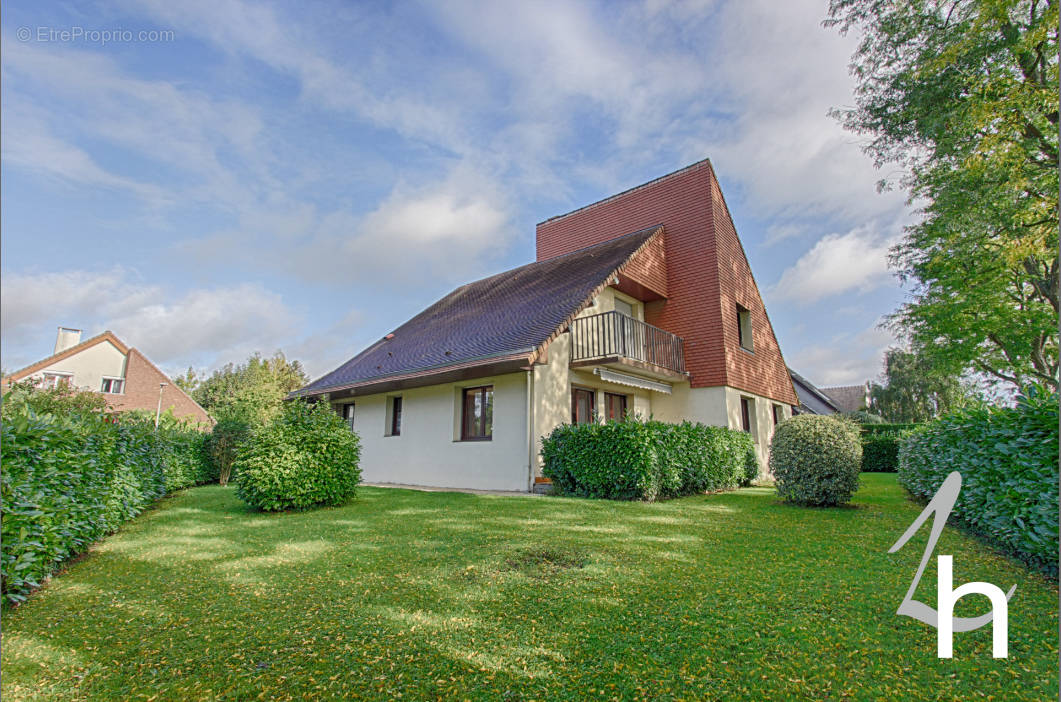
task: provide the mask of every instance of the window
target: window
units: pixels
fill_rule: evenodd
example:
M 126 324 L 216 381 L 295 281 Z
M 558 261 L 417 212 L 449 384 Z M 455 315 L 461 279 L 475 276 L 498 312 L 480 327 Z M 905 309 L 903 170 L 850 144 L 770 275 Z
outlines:
M 739 304 L 736 305 L 738 326 L 738 339 L 740 347 L 753 353 L 752 327 L 750 311 Z
M 45 372 L 43 375 L 42 387 L 47 388 L 57 388 L 64 384 L 69 384 L 71 380 L 71 374 L 65 373 L 61 373 Z
M 607 420 L 612 421 L 622 420 L 626 417 L 627 409 L 627 396 L 618 394 L 609 393 L 605 393 L 605 407 Z
M 347 403 L 340 406 L 340 415 L 344 420 L 352 431 L 354 430 L 355 403 Z
M 473 441 L 492 440 L 492 420 L 493 386 L 483 386 L 474 388 L 465 388 L 462 393 L 462 410 L 461 441 Z
M 595 394 L 593 390 L 578 388 L 572 388 L 572 424 L 586 424 L 594 421 L 595 405 Z
M 401 396 L 388 398 L 388 419 L 386 436 L 399 436 L 401 432 L 402 413 L 403 405 Z
M 624 300 L 615 297 L 614 304 L 615 311 L 616 311 L 629 317 L 635 317 L 634 308 L 632 304 Z
M 101 390 L 102 393 L 119 394 L 123 393 L 124 380 L 117 378 L 103 378 Z
M 742 397 L 740 401 L 741 411 L 742 429 L 746 432 L 751 433 L 752 429 L 751 424 L 751 405 L 752 401 L 748 398 Z
M 784 419 L 782 407 L 780 405 L 774 404 L 772 409 L 773 411 L 773 422 L 775 426 L 779 424 Z

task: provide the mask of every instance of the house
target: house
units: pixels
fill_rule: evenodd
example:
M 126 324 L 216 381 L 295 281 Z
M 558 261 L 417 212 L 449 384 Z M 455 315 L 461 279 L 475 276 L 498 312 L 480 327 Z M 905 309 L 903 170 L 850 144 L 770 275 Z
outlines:
M 870 404 L 870 382 L 859 385 L 824 387 L 820 389 L 830 397 L 839 408 L 840 412 L 853 412 L 867 409 Z
M 29 379 L 47 387 L 53 387 L 65 383 L 73 387 L 102 393 L 112 411 L 135 410 L 166 411 L 171 408 L 176 417 L 189 419 L 197 423 L 212 425 L 214 421 L 201 406 L 176 385 L 137 349 L 128 346 L 108 330 L 81 342 L 81 330 L 60 326 L 52 355 L 3 378 L 2 384 L 5 388 L 13 383 Z
M 361 436 L 363 479 L 372 482 L 529 491 L 541 480 L 540 438 L 561 423 L 603 421 L 631 414 L 672 422 L 690 420 L 748 431 L 756 443 L 761 466 L 765 466 L 774 425 L 788 416 L 799 401 L 710 162 L 704 161 L 537 225 L 537 261 L 460 287 L 331 372 L 292 395 L 331 403 Z
M 790 368 L 789 371 L 799 402 L 798 406 L 793 408 L 793 413 L 825 415 L 841 413 L 840 408 L 832 398 L 795 371 Z

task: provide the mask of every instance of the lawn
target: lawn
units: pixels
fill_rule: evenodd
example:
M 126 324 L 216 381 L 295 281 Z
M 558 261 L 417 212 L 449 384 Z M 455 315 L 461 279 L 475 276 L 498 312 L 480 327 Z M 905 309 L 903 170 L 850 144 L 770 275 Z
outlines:
M 303 699 L 329 697 L 384 699 L 842 699 L 1057 699 L 1058 591 L 1056 583 L 1026 569 L 963 533 L 947 529 L 936 552 L 955 555 L 955 583 L 980 580 L 1018 588 L 1010 606 L 1010 659 L 992 660 L 989 628 L 955 636 L 955 659 L 938 661 L 934 628 L 894 614 L 918 565 L 927 529 L 896 555 L 885 552 L 919 512 L 889 475 L 868 474 L 852 508 L 824 510 L 786 506 L 764 487 L 648 504 L 362 488 L 356 501 L 342 508 L 274 515 L 248 512 L 229 488 L 205 487 L 182 491 L 124 527 L 19 607 L 3 611 L 3 699 Z M 928 567 L 919 599 L 935 604 L 935 568 Z M 956 614 L 976 614 L 987 600 L 969 597 Z

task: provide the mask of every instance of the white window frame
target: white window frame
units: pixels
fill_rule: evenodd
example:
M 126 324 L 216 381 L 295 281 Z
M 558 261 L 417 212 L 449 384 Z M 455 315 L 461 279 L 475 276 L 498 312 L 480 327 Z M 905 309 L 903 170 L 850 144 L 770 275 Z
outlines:
M 41 388 L 53 389 L 58 387 L 59 381 L 66 379 L 67 381 L 72 383 L 73 373 L 69 372 L 55 371 L 43 371 L 41 377 L 42 379 Z
M 106 394 L 123 395 L 125 390 L 125 378 L 109 376 L 102 376 L 100 393 Z M 109 391 L 102 388 L 107 381 L 111 381 L 111 387 L 116 382 L 120 383 L 120 391 L 116 392 L 112 390 Z

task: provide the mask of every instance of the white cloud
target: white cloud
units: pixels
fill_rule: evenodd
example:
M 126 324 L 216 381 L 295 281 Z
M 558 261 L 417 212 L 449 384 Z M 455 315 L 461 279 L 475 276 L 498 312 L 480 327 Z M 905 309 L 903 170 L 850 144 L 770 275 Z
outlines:
M 783 272 L 779 280 L 770 292 L 775 299 L 785 299 L 807 303 L 842 293 L 853 292 L 867 292 L 887 283 L 892 279 L 888 269 L 888 251 L 892 242 L 881 239 L 866 228 L 859 228 L 844 234 L 830 234 L 823 237 L 791 266 Z
M 15 368 L 46 356 L 51 350 L 51 335 L 56 325 L 82 327 L 86 338 L 108 328 L 157 363 L 173 371 L 192 364 L 209 366 L 245 357 L 254 351 L 269 352 L 299 336 L 302 326 L 298 317 L 279 295 L 253 283 L 190 290 L 180 296 L 169 296 L 161 286 L 146 283 L 133 271 L 119 268 L 103 272 L 73 271 L 26 274 L 4 274 L 2 281 L 2 339 L 7 350 L 17 349 L 13 358 L 5 350 L 4 367 Z M 34 348 L 40 351 L 36 357 L 29 356 Z
M 262 121 L 255 108 L 233 100 L 213 98 L 201 92 L 163 80 L 148 80 L 135 77 L 113 60 L 96 52 L 67 49 L 43 49 L 27 42 L 12 42 L 4 57 L 3 78 L 13 86 L 14 101 L 6 98 L 4 109 L 5 122 L 4 156 L 20 167 L 101 187 L 122 187 L 155 205 L 201 201 L 226 209 L 251 208 L 262 193 L 278 187 L 268 168 L 271 151 L 267 146 Z M 153 164 L 154 168 L 125 173 L 103 169 L 78 142 L 100 142 Z M 38 96 L 42 88 L 47 99 Z
M 897 341 L 889 332 L 875 325 L 856 334 L 841 334 L 833 336 L 826 344 L 814 344 L 806 346 L 786 355 L 786 360 L 789 366 L 818 386 L 854 385 L 877 379 L 881 371 L 883 354 L 888 347 L 896 345 Z
M 183 245 L 184 253 L 195 260 L 255 251 L 254 264 L 319 283 L 346 285 L 386 282 L 396 284 L 428 279 L 454 283 L 481 272 L 496 256 L 504 252 L 515 237 L 507 200 L 487 179 L 460 168 L 443 181 L 426 186 L 414 187 L 399 183 L 375 209 L 361 217 L 344 209 L 322 214 L 313 206 L 279 202 L 243 216 L 236 228 Z

